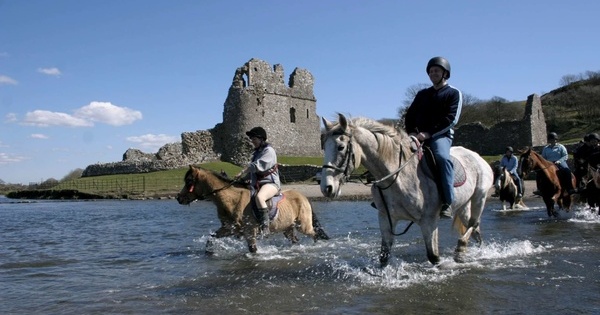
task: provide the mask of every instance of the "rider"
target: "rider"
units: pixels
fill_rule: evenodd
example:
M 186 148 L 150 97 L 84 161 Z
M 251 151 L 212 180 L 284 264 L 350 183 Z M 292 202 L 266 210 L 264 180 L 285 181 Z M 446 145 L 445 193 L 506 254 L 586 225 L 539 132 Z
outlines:
M 600 152 L 600 148 L 599 144 L 600 140 L 600 136 L 596 133 L 585 134 L 583 144 L 579 147 L 576 150 L 573 154 L 575 167 L 575 175 L 577 179 L 577 187 L 583 188 L 585 185 L 582 180 L 588 171 L 588 164 L 590 156 L 596 153 Z
M 440 214 L 441 218 L 452 218 L 451 204 L 454 200 L 453 181 L 453 166 L 450 156 L 450 149 L 453 141 L 454 127 L 458 121 L 462 107 L 462 94 L 458 89 L 448 84 L 447 80 L 450 78 L 451 70 L 449 62 L 444 57 L 434 57 L 429 60 L 426 67 L 426 71 L 433 86 L 419 91 L 405 114 L 405 129 L 413 141 L 418 140 L 431 148 L 439 169 L 442 203 Z
M 254 150 L 251 161 L 242 171 L 235 176 L 239 178 L 250 172 L 250 179 L 251 187 L 255 196 L 256 205 L 259 211 L 259 221 L 262 232 L 265 236 L 269 234 L 269 215 L 266 201 L 279 193 L 281 189 L 279 174 L 277 165 L 277 157 L 275 149 L 267 142 L 267 132 L 261 127 L 255 127 L 245 133 L 251 140 Z
M 542 157 L 547 160 L 554 163 L 558 168 L 557 174 L 561 183 L 569 194 L 577 193 L 572 186 L 571 175 L 572 174 L 568 165 L 567 164 L 568 154 L 566 148 L 562 144 L 558 143 L 558 135 L 554 132 L 550 132 L 547 136 L 548 144 L 543 148 L 542 153 Z
M 513 153 L 513 148 L 510 146 L 506 146 L 505 154 L 502 158 L 500 162 L 500 166 L 506 169 L 511 175 L 515 179 L 515 183 L 517 187 L 517 191 L 518 195 L 517 198 L 522 198 L 523 190 L 523 185 L 522 180 L 519 176 L 517 171 L 518 165 L 518 161 L 517 157 Z

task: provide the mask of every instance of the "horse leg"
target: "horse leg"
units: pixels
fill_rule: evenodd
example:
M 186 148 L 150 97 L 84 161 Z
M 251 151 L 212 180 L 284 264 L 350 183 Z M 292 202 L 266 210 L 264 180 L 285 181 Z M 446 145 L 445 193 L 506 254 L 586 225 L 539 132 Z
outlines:
M 296 235 L 295 236 L 295 231 L 293 226 L 290 227 L 284 230 L 284 235 L 287 239 L 291 241 L 292 244 L 297 244 L 299 241 Z
M 311 208 L 312 216 L 312 226 L 315 234 L 314 234 L 313 238 L 315 242 L 320 239 L 323 240 L 327 240 L 330 238 L 329 237 L 326 233 L 322 227 L 322 226 L 318 220 L 315 213 L 314 213 Z
M 547 211 L 548 217 L 556 216 L 556 212 L 554 209 L 554 201 L 552 198 L 545 196 L 543 198 L 545 204 L 547 208 Z
M 424 220 L 423 224 L 420 224 L 422 233 L 425 243 L 427 255 L 428 260 L 434 265 L 438 265 L 440 261 L 439 253 L 438 248 L 438 230 L 437 225 L 433 222 L 429 222 L 429 220 Z
M 385 213 L 379 210 L 379 220 L 380 230 L 382 237 L 379 259 L 381 268 L 386 267 L 389 263 L 390 254 L 394 239 L 392 233 L 392 229 L 396 226 L 390 226 L 390 224 Z

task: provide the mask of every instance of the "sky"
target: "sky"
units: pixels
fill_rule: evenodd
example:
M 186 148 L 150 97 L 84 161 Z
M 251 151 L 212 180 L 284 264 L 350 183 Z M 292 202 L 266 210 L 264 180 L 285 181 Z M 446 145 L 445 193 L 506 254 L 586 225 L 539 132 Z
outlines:
M 180 133 L 210 129 L 222 121 L 223 106 L 236 69 L 254 57 L 283 67 L 286 82 L 296 67 L 311 71 L 315 80 L 314 91 L 317 102 L 317 114 L 331 120 L 340 112 L 353 117 L 396 118 L 411 86 L 429 82 L 424 68 L 431 57 L 444 56 L 451 62 L 452 73 L 449 83 L 464 92 L 483 100 L 498 96 L 511 101 L 524 100 L 533 93 L 542 94 L 558 88 L 562 77 L 600 70 L 597 14 L 600 10 L 600 1 L 511 0 L 501 1 L 398 1 L 314 0 L 292 1 L 270 0 L 252 1 L 162 0 L 0 0 L 0 181 L 27 184 L 54 178 L 59 180 L 72 171 L 96 163 L 118 162 L 129 147 L 155 154 L 163 144 L 181 141 Z

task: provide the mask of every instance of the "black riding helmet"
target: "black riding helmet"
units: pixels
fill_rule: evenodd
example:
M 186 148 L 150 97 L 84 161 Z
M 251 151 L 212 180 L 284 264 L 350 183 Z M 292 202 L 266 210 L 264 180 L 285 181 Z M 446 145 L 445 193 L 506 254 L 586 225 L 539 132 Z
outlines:
M 547 136 L 547 140 L 558 140 L 558 136 L 557 133 L 553 132 L 550 132 Z
M 588 139 L 589 141 L 594 140 L 600 141 L 600 136 L 596 133 L 591 133 L 588 135 Z
M 511 146 L 507 146 L 505 150 L 506 151 L 514 152 L 512 147 Z
M 261 127 L 255 127 L 248 131 L 247 130 L 246 135 L 251 138 L 253 137 L 257 137 L 262 139 L 264 141 L 268 140 L 267 139 L 267 134 L 265 130 Z
M 429 69 L 433 66 L 438 66 L 445 70 L 447 74 L 446 79 L 450 79 L 451 69 L 449 62 L 444 58 L 442 57 L 437 56 L 439 57 L 434 57 L 430 59 L 428 63 L 426 69 L 426 73 L 428 74 L 429 73 Z

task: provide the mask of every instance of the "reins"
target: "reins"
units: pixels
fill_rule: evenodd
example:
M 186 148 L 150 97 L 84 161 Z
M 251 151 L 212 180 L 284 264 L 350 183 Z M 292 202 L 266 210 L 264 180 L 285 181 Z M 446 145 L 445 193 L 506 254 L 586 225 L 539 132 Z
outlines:
M 201 199 L 204 199 L 209 196 L 214 195 L 219 192 L 224 190 L 227 189 L 232 186 L 237 182 L 240 180 L 236 178 L 232 179 L 234 180 L 229 181 L 229 183 L 228 184 L 224 186 L 213 190 L 207 193 L 201 195 Z M 195 189 L 195 185 L 197 181 L 197 177 L 195 175 L 194 177 L 194 184 L 190 187 L 189 192 L 191 193 Z
M 418 156 L 419 150 L 422 150 L 422 144 L 419 143 L 417 150 L 408 158 L 404 164 L 402 164 L 402 158 L 403 152 L 402 147 L 400 144 L 399 161 L 399 167 L 393 172 L 389 174 L 378 180 L 374 181 L 374 185 L 377 187 L 380 197 L 383 202 L 386 213 L 391 230 L 391 234 L 395 236 L 400 236 L 406 234 L 411 226 L 414 224 L 414 221 L 410 221 L 410 222 L 402 233 L 395 233 L 390 213 L 389 208 L 383 196 L 383 191 L 391 187 L 396 181 L 398 177 L 400 172 L 408 165 L 409 161 L 412 157 Z M 388 179 L 394 176 L 394 180 L 390 182 L 390 184 L 383 188 L 378 184 Z

